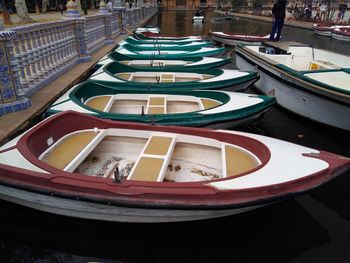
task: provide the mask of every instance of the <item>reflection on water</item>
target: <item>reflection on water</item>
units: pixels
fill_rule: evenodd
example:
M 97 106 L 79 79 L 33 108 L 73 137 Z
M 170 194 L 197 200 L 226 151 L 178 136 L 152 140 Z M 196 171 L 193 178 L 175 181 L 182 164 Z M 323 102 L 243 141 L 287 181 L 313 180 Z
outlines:
M 80 220 L 51 215 L 4 202 L 0 202 L 1 215 L 0 220 L 0 262 L 125 262 L 235 262 L 239 261 L 274 262 L 350 262 L 349 246 L 350 242 L 350 172 L 324 186 L 300 197 L 282 202 L 247 213 L 219 219 L 194 222 L 163 224 L 123 224 Z M 238 130 L 265 135 L 315 148 L 330 151 L 350 157 L 350 133 L 314 123 L 274 106 L 264 117 Z M 241 19 L 211 22 L 211 18 L 217 15 L 212 12 L 205 12 L 206 22 L 193 24 L 191 19 L 194 13 L 190 11 L 168 11 L 160 13 L 150 23 L 160 27 L 165 35 L 205 35 L 210 31 L 229 31 L 247 33 L 268 34 L 271 24 Z M 350 55 L 348 44 L 327 38 L 314 36 L 314 32 L 286 26 L 283 30 L 283 39 L 304 42 L 318 47 L 327 48 Z M 248 92 L 256 93 L 252 87 Z

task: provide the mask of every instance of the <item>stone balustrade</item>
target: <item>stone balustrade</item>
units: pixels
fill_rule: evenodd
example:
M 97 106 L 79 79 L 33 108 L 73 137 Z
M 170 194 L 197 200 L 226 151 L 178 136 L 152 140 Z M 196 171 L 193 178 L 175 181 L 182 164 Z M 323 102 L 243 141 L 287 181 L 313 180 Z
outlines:
M 4 31 L 0 31 L 0 116 L 7 113 L 27 109 L 30 105 L 30 97 L 48 84 L 79 63 L 92 60 L 90 55 L 106 44 L 114 44 L 114 38 L 120 34 L 124 33 L 125 28 L 137 25 L 143 20 L 151 17 L 157 12 L 157 8 L 153 6 L 139 7 L 132 9 L 127 9 L 123 7 L 117 8 L 112 12 L 84 17 L 73 18 L 47 23 L 41 23 L 12 28 Z

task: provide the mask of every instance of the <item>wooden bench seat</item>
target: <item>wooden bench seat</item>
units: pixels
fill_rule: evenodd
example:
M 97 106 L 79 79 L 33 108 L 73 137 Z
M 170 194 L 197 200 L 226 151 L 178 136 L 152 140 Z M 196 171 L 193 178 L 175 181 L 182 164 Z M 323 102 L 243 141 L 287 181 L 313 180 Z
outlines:
M 98 96 L 100 97 L 96 97 L 92 98 L 85 102 L 85 106 L 86 104 L 87 106 L 100 111 L 103 111 L 107 105 L 111 98 L 111 96 Z
M 170 160 L 169 156 L 170 156 L 174 147 L 175 142 L 175 138 L 171 137 L 154 135 L 154 136 L 150 137 L 145 148 L 136 162 L 133 168 L 128 177 L 128 180 L 154 181 L 162 181 L 165 175 L 166 168 Z
M 202 99 L 200 99 L 204 108 L 205 109 L 209 109 L 220 105 L 221 103 L 217 101 L 214 100 L 201 98 Z
M 50 150 L 43 156 L 41 158 L 42 161 L 58 169 L 63 169 L 83 150 L 100 132 L 88 131 L 85 132 L 81 132 L 72 134 L 67 137 L 61 141 Z
M 244 172 L 251 170 L 255 168 L 259 165 L 259 162 L 250 154 L 238 148 L 230 146 L 225 146 L 226 177 L 234 177 Z

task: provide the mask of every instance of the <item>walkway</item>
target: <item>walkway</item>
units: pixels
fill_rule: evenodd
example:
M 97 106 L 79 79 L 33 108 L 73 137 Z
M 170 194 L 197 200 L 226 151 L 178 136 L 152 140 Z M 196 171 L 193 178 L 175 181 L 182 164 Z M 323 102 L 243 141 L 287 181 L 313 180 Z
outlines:
M 287 18 L 285 21 L 285 25 L 295 27 L 307 29 L 311 30 L 314 23 L 315 22 L 310 22 L 295 20 L 291 18 Z M 231 12 L 230 14 L 235 17 L 251 19 L 252 20 L 262 21 L 270 23 L 272 23 L 272 17 L 270 17 L 255 15 L 239 13 L 233 13 Z M 220 11 L 215 11 L 218 13 L 223 14 L 226 12 Z

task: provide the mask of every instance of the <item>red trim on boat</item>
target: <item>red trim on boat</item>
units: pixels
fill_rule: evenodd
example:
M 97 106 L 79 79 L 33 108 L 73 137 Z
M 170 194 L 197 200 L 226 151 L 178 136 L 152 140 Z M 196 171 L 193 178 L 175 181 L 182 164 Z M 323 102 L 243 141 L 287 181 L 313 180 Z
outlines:
M 205 129 L 182 127 L 153 126 L 141 124 L 104 120 L 70 111 L 64 113 L 60 113 L 39 124 L 31 130 L 24 134 L 17 144 L 17 148 L 25 158 L 36 166 L 50 172 L 51 174 L 40 173 L 6 165 L 0 165 L 0 183 L 22 189 L 72 198 L 79 197 L 80 199 L 97 202 L 110 202 L 114 204 L 161 207 L 167 206 L 186 207 L 202 207 L 209 208 L 240 206 L 250 203 L 278 198 L 309 190 L 318 186 L 350 168 L 350 159 L 326 152 L 321 151 L 319 155 L 308 155 L 309 157 L 321 159 L 329 164 L 329 168 L 302 178 L 279 184 L 246 189 L 232 190 L 220 190 L 208 185 L 208 182 L 190 182 L 186 183 L 126 181 L 117 184 L 110 179 L 86 176 L 79 174 L 65 172 L 54 168 L 37 159 L 40 154 L 47 149 L 46 138 L 52 137 L 56 141 L 68 133 L 83 129 L 92 129 L 96 127 L 101 129 L 116 128 L 158 131 L 171 132 L 206 137 L 238 145 L 254 153 L 262 162 L 258 169 L 267 163 L 270 157 L 270 152 L 264 144 L 254 139 L 239 135 Z

